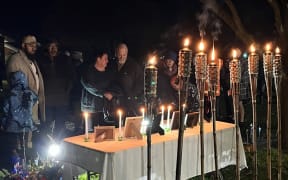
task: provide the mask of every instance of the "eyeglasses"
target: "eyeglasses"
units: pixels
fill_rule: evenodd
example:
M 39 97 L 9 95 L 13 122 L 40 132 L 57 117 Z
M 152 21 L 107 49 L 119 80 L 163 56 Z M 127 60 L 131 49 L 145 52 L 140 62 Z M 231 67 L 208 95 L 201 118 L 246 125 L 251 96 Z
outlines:
M 32 47 L 37 47 L 37 42 L 32 42 L 28 43 L 23 43 L 26 45 Z

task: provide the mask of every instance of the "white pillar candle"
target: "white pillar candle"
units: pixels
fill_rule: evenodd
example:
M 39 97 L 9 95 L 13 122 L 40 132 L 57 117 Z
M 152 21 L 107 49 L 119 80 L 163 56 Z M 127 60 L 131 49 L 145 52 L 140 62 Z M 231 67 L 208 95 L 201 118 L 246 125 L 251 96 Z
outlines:
M 121 138 L 122 134 L 122 126 L 121 128 L 122 124 L 122 111 L 120 110 L 118 110 L 119 120 L 119 135 Z
M 167 128 L 168 128 L 172 127 L 170 125 L 170 115 L 171 107 L 169 104 L 168 108 L 167 119 Z
M 88 112 L 84 112 L 85 128 L 85 139 L 89 139 L 88 128 Z
M 145 117 L 145 108 L 142 107 L 141 109 L 142 115 L 143 121 Z
M 163 104 L 161 107 L 161 121 L 160 125 L 163 125 L 164 121 L 164 110 L 165 108 Z

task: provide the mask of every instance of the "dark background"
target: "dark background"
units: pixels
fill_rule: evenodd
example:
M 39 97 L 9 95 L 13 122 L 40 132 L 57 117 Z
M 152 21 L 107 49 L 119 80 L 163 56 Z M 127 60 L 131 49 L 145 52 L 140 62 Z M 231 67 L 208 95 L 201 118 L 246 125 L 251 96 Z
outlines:
M 52 0 L 48 1 L 34 0 L 32 1 L 5 1 L 1 7 L 0 16 L 0 32 L 13 38 L 17 43 L 22 36 L 28 33 L 36 35 L 40 43 L 43 44 L 50 38 L 55 38 L 59 39 L 65 49 L 80 50 L 84 52 L 90 52 L 99 47 L 109 48 L 112 52 L 118 42 L 123 41 L 129 45 L 129 54 L 137 58 L 144 57 L 150 52 L 163 49 L 171 49 L 177 51 L 181 46 L 181 42 L 184 37 L 188 35 L 192 36 L 193 46 L 199 41 L 199 22 L 198 18 L 203 9 L 203 5 L 197 0 L 136 0 L 110 1 L 112 0 L 98 1 L 60 1 Z M 274 34 L 272 20 L 272 12 L 265 0 L 236 0 L 234 1 L 246 27 L 261 41 L 272 38 Z M 230 29 L 222 22 L 221 32 L 216 43 L 219 49 L 224 49 L 231 44 L 238 46 L 242 45 L 231 29 Z M 211 34 L 213 30 L 211 27 L 217 18 L 209 12 L 209 18 L 205 29 L 207 41 L 212 41 Z M 219 3 L 224 3 L 220 0 Z

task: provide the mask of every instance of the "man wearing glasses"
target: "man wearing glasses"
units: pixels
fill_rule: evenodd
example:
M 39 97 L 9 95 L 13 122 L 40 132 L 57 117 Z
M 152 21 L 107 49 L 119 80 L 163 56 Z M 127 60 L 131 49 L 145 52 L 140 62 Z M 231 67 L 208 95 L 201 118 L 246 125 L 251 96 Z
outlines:
M 45 122 L 45 103 L 44 90 L 43 79 L 40 71 L 35 59 L 35 55 L 37 48 L 37 41 L 34 35 L 27 35 L 23 37 L 19 51 L 11 56 L 8 61 L 6 71 L 7 69 L 7 75 L 8 79 L 11 79 L 11 75 L 19 71 L 23 73 L 28 82 L 28 88 L 32 91 L 37 95 L 37 101 L 32 107 L 32 116 L 33 124 L 38 128 L 40 124 Z M 28 139 L 25 143 L 25 147 L 32 148 L 32 134 L 31 129 L 26 135 L 28 134 Z

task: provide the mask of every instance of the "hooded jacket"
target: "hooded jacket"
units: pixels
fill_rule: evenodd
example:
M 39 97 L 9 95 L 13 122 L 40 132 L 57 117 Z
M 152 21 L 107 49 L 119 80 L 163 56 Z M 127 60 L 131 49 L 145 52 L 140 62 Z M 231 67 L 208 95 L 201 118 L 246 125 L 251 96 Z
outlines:
M 37 95 L 33 91 L 29 89 L 27 79 L 23 72 L 18 71 L 11 74 L 10 79 L 10 93 L 4 101 L 2 108 L 3 113 L 3 117 L 1 119 L 1 124 L 6 132 L 10 132 L 17 133 L 30 130 L 34 130 L 36 129 L 33 124 L 32 115 L 32 109 L 33 105 L 37 102 Z

